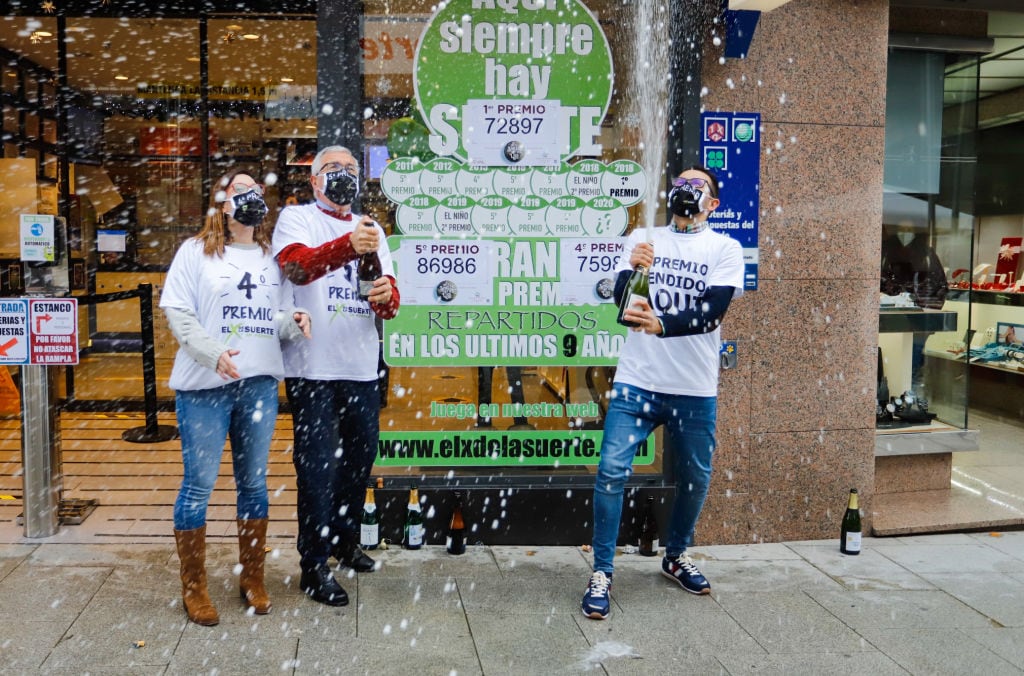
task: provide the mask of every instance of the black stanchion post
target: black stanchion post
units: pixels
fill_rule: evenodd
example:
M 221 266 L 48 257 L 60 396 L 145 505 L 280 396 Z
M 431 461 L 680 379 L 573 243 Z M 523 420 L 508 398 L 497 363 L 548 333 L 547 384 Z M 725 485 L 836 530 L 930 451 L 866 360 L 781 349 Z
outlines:
M 146 422 L 145 427 L 128 429 L 122 435 L 123 440 L 131 442 L 160 442 L 172 440 L 178 436 L 177 426 L 159 425 L 157 414 L 157 395 L 155 353 L 155 342 L 153 328 L 153 304 L 151 283 L 138 285 L 140 305 L 144 398 Z

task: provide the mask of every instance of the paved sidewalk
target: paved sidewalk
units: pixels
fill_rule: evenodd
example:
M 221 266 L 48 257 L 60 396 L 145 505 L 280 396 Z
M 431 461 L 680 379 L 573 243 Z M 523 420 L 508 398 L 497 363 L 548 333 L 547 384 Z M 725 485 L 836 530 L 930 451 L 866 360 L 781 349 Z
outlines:
M 601 622 L 582 617 L 578 605 L 589 572 L 588 555 L 574 548 L 475 547 L 462 557 L 451 557 L 439 546 L 411 552 L 393 548 L 378 554 L 384 566 L 377 573 L 338 577 L 354 599 L 348 607 L 331 608 L 309 601 L 297 589 L 297 556 L 291 546 L 279 543 L 268 559 L 268 585 L 274 605 L 270 616 L 247 616 L 239 599 L 234 569 L 237 548 L 222 541 L 210 545 L 211 592 L 220 613 L 220 625 L 207 628 L 188 623 L 182 611 L 174 543 L 72 544 L 12 537 L 13 523 L 0 529 L 0 674 L 574 674 L 660 674 L 683 671 L 696 674 L 1024 674 L 1024 532 L 942 535 L 866 540 L 861 557 L 842 557 L 834 541 L 694 548 L 691 553 L 714 587 L 711 597 L 693 597 L 659 575 L 659 560 L 625 554 L 618 557 L 611 618 Z

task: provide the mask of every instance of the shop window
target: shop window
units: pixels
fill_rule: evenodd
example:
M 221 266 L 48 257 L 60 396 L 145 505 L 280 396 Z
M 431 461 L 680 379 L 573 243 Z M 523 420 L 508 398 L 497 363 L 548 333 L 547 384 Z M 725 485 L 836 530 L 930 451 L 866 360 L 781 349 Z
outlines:
M 914 431 L 967 427 L 968 383 L 967 353 L 971 337 L 970 301 L 954 290 L 963 269 L 970 268 L 972 242 L 977 215 L 972 203 L 976 149 L 976 97 L 978 56 L 891 49 L 889 59 L 882 241 L 878 424 L 880 429 Z

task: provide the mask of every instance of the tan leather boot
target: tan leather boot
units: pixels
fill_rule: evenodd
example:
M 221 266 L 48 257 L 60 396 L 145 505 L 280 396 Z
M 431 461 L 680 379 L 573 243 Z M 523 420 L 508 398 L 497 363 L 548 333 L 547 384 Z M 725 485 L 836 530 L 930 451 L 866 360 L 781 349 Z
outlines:
M 268 520 L 264 519 L 237 519 L 239 543 L 239 561 L 242 567 L 240 578 L 240 590 L 242 598 L 253 608 L 255 613 L 261 615 L 269 613 L 272 605 L 264 583 L 265 544 Z
M 182 583 L 182 593 L 184 606 L 190 620 L 197 624 L 207 626 L 218 625 L 219 617 L 208 593 L 205 565 L 205 545 L 206 525 L 199 528 L 184 531 L 174 530 L 180 562 L 180 575 Z

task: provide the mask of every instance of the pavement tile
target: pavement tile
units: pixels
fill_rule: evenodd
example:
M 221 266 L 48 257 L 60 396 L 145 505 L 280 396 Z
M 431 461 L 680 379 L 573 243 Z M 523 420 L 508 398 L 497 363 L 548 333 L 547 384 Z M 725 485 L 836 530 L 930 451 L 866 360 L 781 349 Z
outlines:
M 127 601 L 108 598 L 94 601 L 83 610 L 51 653 L 44 664 L 44 670 L 77 668 L 84 672 L 101 673 L 107 667 L 135 667 L 143 671 L 143 667 L 168 665 L 188 623 L 184 614 L 170 607 L 137 601 Z M 135 647 L 138 641 L 146 642 L 143 648 Z
M 451 643 L 443 650 L 434 649 L 421 642 L 407 641 L 377 641 L 360 637 L 359 641 L 300 640 L 295 665 L 295 676 L 338 674 L 346 675 L 365 674 L 372 676 L 383 674 L 401 673 L 405 671 L 432 676 L 449 676 L 454 673 L 460 676 L 470 676 L 484 674 L 479 661 L 471 643 Z
M 700 673 L 704 671 L 692 667 L 711 658 L 732 652 L 762 656 L 767 652 L 754 638 L 714 602 L 704 605 L 704 610 L 668 613 L 665 608 L 654 606 L 642 611 L 620 612 L 613 610 L 608 619 L 599 621 L 588 618 L 579 613 L 575 616 L 577 623 L 592 646 L 610 642 L 629 647 L 638 656 L 649 669 L 655 662 L 669 671 L 685 670 Z
M 578 547 L 537 547 L 515 546 L 494 546 L 490 548 L 502 574 L 508 576 L 515 575 L 556 574 L 560 575 L 581 572 L 585 575 L 592 571 L 592 558 L 589 553 L 585 553 Z
M 61 639 L 71 622 L 59 621 L 44 622 L 30 621 L 12 614 L 0 615 L 0 671 L 7 673 L 34 673 Z
M 980 644 L 986 647 L 997 655 L 1013 664 L 1020 670 L 1024 672 L 1024 629 L 1019 627 L 1009 628 L 985 627 L 987 628 L 968 628 L 961 630 L 967 635 Z
M 904 546 L 887 549 L 882 553 L 895 562 L 919 574 L 934 573 L 958 573 L 956 574 L 990 572 L 1007 573 L 1024 573 L 1024 560 L 1009 555 L 990 546 L 982 545 L 972 538 L 965 536 L 969 542 L 952 544 L 908 544 Z
M 166 565 L 129 566 L 113 568 L 96 591 L 94 599 L 117 599 L 169 605 L 179 604 L 182 590 L 178 568 L 176 561 L 173 567 Z
M 934 586 L 921 577 L 900 566 L 874 549 L 866 549 L 858 556 L 848 556 L 840 554 L 836 547 L 823 548 L 818 546 L 790 544 L 789 547 L 794 553 L 849 589 L 858 590 L 910 589 L 934 589 Z
M 912 674 L 960 675 L 965 674 L 983 674 L 987 676 L 1019 676 L 1021 670 L 958 628 L 952 628 L 874 627 L 861 632 L 871 645 L 890 657 L 895 662 Z
M 762 646 L 770 653 L 799 653 L 812 654 L 849 653 L 875 650 L 869 646 L 850 628 L 808 596 L 801 592 L 766 592 L 756 593 L 744 592 L 719 594 L 716 599 L 730 616 Z
M 26 545 L 4 544 L 0 544 L 0 581 L 33 553 L 34 547 Z
M 128 543 L 93 545 L 86 547 L 79 544 L 41 544 L 32 554 L 31 559 L 33 564 L 57 566 L 162 566 L 167 564 L 171 557 L 177 561 L 173 543 L 169 545 Z
M 86 608 L 96 591 L 111 572 L 111 568 L 93 567 L 74 567 L 21 565 L 0 581 L 0 599 L 18 599 L 18 607 L 30 613 L 32 621 L 48 622 L 53 621 L 71 623 L 78 614 Z
M 492 614 L 498 610 L 503 614 L 511 615 L 526 614 L 539 614 L 552 615 L 579 612 L 579 604 L 587 582 L 588 574 L 584 572 L 572 576 L 560 575 L 546 575 L 529 578 L 525 584 L 522 579 L 512 579 L 483 576 L 476 577 L 460 576 L 458 580 L 459 593 L 468 616 Z
M 762 676 L 818 676 L 825 674 L 832 676 L 861 676 L 868 673 L 873 676 L 894 675 L 906 676 L 907 672 L 887 656 L 879 652 L 854 652 L 850 653 L 816 655 L 786 654 L 773 654 L 760 657 L 740 654 L 722 654 L 719 658 L 730 675 L 755 674 Z
M 570 668 L 607 673 L 611 676 L 647 675 L 653 673 L 671 673 L 675 672 L 705 674 L 727 674 L 721 663 L 713 657 L 686 649 L 677 650 L 674 644 L 664 646 L 645 657 L 642 651 L 615 639 L 602 639 L 586 649 L 578 652 L 578 659 Z
M 936 586 L 975 610 L 1005 627 L 1024 627 L 1024 581 L 1008 575 L 979 573 L 966 575 L 960 574 L 927 574 L 923 576 Z
M 470 626 L 479 657 L 485 674 L 518 675 L 592 673 L 582 659 L 590 646 L 573 617 L 565 615 L 541 614 L 519 614 L 510 618 L 497 615 L 474 614 L 469 617 Z
M 688 554 L 696 561 L 707 559 L 740 561 L 745 560 L 774 560 L 799 559 L 799 555 L 790 549 L 786 544 L 778 543 L 767 543 L 752 545 L 719 545 L 695 547 L 688 550 Z
M 294 666 L 299 638 L 284 638 L 270 634 L 261 633 L 240 638 L 228 637 L 205 639 L 183 637 L 175 650 L 165 673 L 179 675 L 209 674 L 215 673 L 219 676 L 250 676 L 254 674 L 286 673 Z
M 41 672 L 47 676 L 83 676 L 83 674 L 102 674 L 102 676 L 138 676 L 142 674 L 146 676 L 160 676 L 166 672 L 166 665 L 103 665 L 91 671 L 83 671 L 80 667 L 68 666 L 48 666 Z
M 933 628 L 950 627 L 978 627 L 991 625 L 989 619 L 979 612 L 944 592 L 923 590 L 913 591 L 898 590 L 833 592 L 811 590 L 806 593 L 846 624 L 855 630 L 884 627 L 929 627 Z
M 1010 555 L 1019 559 L 1024 560 L 1024 531 L 1010 531 L 1008 532 L 980 533 L 971 534 L 971 538 L 977 542 Z
M 841 589 L 843 585 L 806 561 L 787 559 L 779 561 L 758 560 L 724 561 L 711 560 L 705 561 L 694 561 L 711 585 L 712 593 L 749 591 L 753 592 L 809 589 L 814 588 Z
M 364 576 L 359 583 L 358 620 L 358 637 L 381 642 L 394 642 L 407 645 L 411 642 L 429 649 L 443 650 L 454 639 L 468 640 L 470 634 L 458 587 L 454 578 L 422 577 L 405 580 L 382 578 L 369 580 Z
M 904 535 L 893 538 L 878 538 L 878 543 L 890 542 L 903 548 L 907 545 L 917 545 L 938 546 L 947 547 L 953 545 L 968 545 L 977 544 L 977 541 L 973 538 L 971 534 L 963 533 L 943 533 L 939 534 Z

